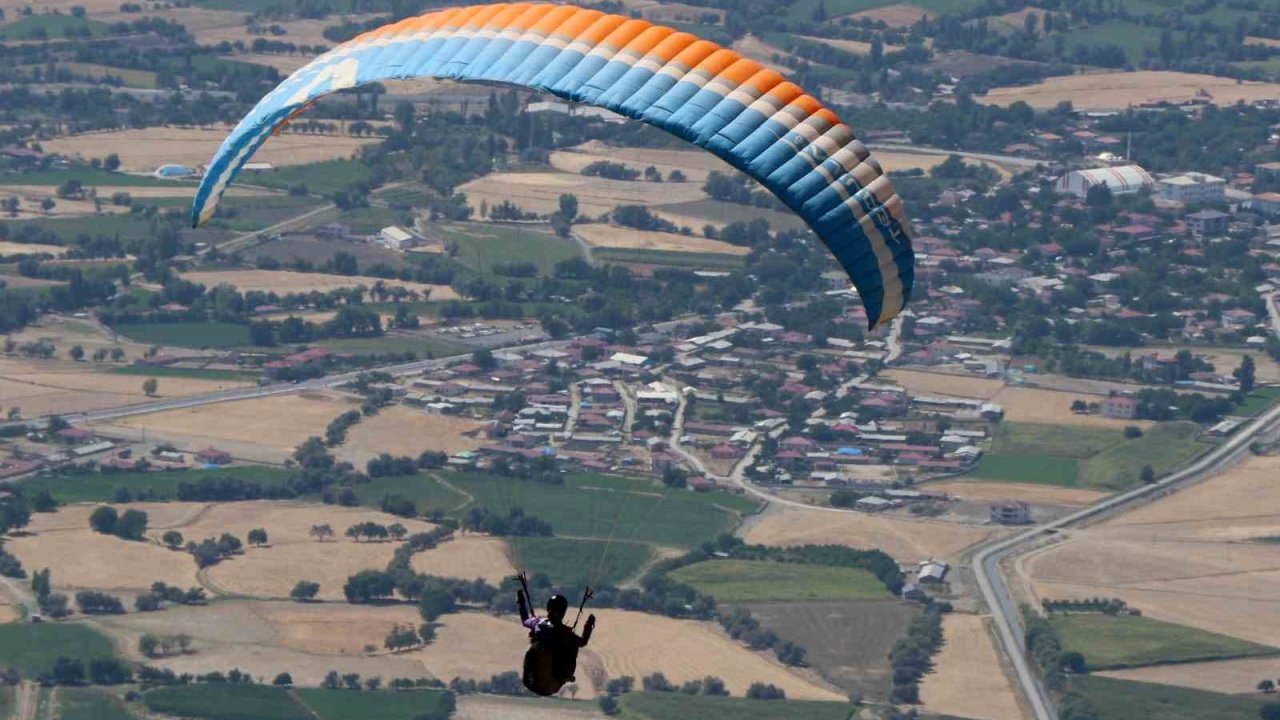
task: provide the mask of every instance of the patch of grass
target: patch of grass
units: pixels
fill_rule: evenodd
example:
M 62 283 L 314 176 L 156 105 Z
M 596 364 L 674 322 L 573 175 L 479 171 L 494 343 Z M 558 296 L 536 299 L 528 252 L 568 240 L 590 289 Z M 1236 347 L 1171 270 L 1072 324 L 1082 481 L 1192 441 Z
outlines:
M 874 575 L 867 570 L 780 562 L 736 560 L 708 560 L 681 568 L 670 574 L 673 579 L 686 583 L 724 603 L 761 601 L 858 600 L 888 599 L 894 597 Z
M 1100 720 L 1204 720 L 1210 718 L 1214 720 L 1257 720 L 1262 702 L 1252 698 L 1228 695 L 1180 687 L 1137 682 L 1092 676 L 1087 676 L 1074 679 L 1076 685 L 1097 709 Z
M 86 625 L 75 623 L 41 623 L 37 624 L 0 624 L 0 666 L 16 668 L 24 678 L 34 677 L 50 669 L 58 657 L 76 658 L 86 661 L 93 659 L 114 658 L 115 652 L 109 640 Z
M 652 548 L 648 544 L 616 541 L 610 544 L 605 540 L 581 540 L 577 539 L 532 537 L 510 539 L 516 554 L 517 566 L 534 573 L 541 572 L 547 574 L 553 582 L 563 587 L 572 588 L 599 584 L 618 585 L 637 574 L 653 556 Z
M 385 335 L 381 337 L 361 338 L 333 338 L 315 342 L 313 345 L 340 352 L 347 352 L 357 355 L 376 355 L 411 352 L 415 353 L 420 357 L 446 357 L 470 353 L 473 348 L 436 336 L 419 336 Z
M 70 15 L 54 14 L 33 14 L 0 28 L 0 39 L 13 40 L 28 40 L 59 39 L 87 34 L 93 37 L 105 36 L 110 28 L 107 24 L 85 18 L 78 18 Z
M 8 686 L 0 686 L 0 717 L 6 718 L 11 717 L 14 708 L 15 690 Z
M 156 89 L 158 85 L 156 72 L 122 68 L 90 63 L 70 62 L 58 62 L 54 68 L 59 69 L 65 69 L 78 76 L 100 79 L 110 77 L 119 78 L 126 87 L 145 89 Z
M 651 693 L 639 692 L 622 695 L 620 702 L 626 717 L 644 720 L 686 720 L 691 717 L 700 720 L 848 720 L 855 709 L 847 703 L 811 701 L 767 701 L 742 698 L 685 695 L 680 693 Z
M 1252 417 L 1259 415 L 1280 400 L 1280 386 L 1270 386 L 1266 387 L 1257 387 L 1247 396 L 1245 402 L 1234 413 L 1238 415 Z
M 139 343 L 197 348 L 225 348 L 248 345 L 250 341 L 248 326 L 224 322 L 205 321 L 199 322 L 147 323 L 133 323 L 116 325 L 113 330 Z
M 32 225 L 55 235 L 65 244 L 71 244 L 79 235 L 100 236 L 118 236 L 123 240 L 145 240 L 151 238 L 154 233 L 152 223 L 143 217 L 128 214 L 91 217 L 56 217 L 11 221 L 17 229 Z
M 1067 53 L 1071 53 L 1076 46 L 1093 47 L 1115 45 L 1124 49 L 1127 63 L 1136 64 L 1143 59 L 1147 50 L 1156 50 L 1159 46 L 1160 28 L 1119 21 L 1108 21 L 1102 23 L 1072 30 L 1064 34 Z M 1047 49 L 1057 40 L 1046 40 Z
M 1271 655 L 1280 653 L 1277 649 L 1198 629 L 1141 617 L 1109 616 L 1098 614 L 1077 614 L 1051 617 L 1051 623 L 1061 639 L 1064 649 L 1083 653 L 1090 670 L 1114 669 L 1159 664 Z
M 0 174 L 0 185 L 60 186 L 69 180 L 78 180 L 86 187 L 118 187 L 122 186 L 143 187 L 173 187 L 176 195 L 193 189 L 196 184 L 189 182 L 161 180 L 149 175 L 133 175 L 84 167 L 56 169 Z M 96 221 L 103 218 L 92 218 Z
M 146 693 L 142 698 L 148 710 L 167 715 L 214 720 L 314 720 L 312 714 L 287 690 L 273 687 L 253 685 L 189 685 L 157 688 Z
M 1122 430 L 1066 426 L 1019 422 L 1003 422 L 998 427 L 992 447 L 994 454 L 1039 454 L 1073 458 L 1086 458 L 1123 441 Z
M 474 224 L 442 226 L 439 234 L 447 241 L 455 242 L 458 247 L 457 261 L 479 272 L 488 273 L 498 264 L 533 263 L 541 275 L 552 275 L 555 264 L 580 257 L 577 243 L 542 230 L 520 226 L 472 223 Z
M 125 487 L 136 495 L 151 495 L 161 499 L 175 499 L 179 482 L 195 482 L 204 478 L 221 479 L 234 479 L 257 482 L 266 485 L 282 482 L 293 474 L 290 470 L 264 466 L 238 466 L 214 470 L 195 470 L 141 473 L 87 474 L 58 474 L 33 478 L 19 483 L 24 491 L 32 494 L 47 490 L 60 503 L 93 502 L 113 502 L 116 488 Z
M 58 689 L 56 699 L 58 720 L 135 720 L 135 716 L 129 712 L 122 701 L 109 691 L 92 688 L 63 687 Z
M 746 260 L 741 256 L 718 253 L 679 252 L 673 251 L 606 247 L 597 247 L 592 250 L 593 258 L 601 263 L 638 264 L 712 270 L 734 270 L 743 268 Z
M 990 453 L 983 455 L 971 476 L 988 480 L 1070 486 L 1076 485 L 1079 472 L 1079 464 L 1076 459 L 1040 454 L 1007 454 Z
M 279 195 L 261 195 L 250 197 L 234 197 L 226 199 L 220 206 L 223 215 L 210 222 L 209 227 L 222 228 L 239 232 L 249 232 L 264 229 L 322 206 L 323 201 L 307 196 L 298 197 L 283 194 Z M 191 201 L 189 197 L 176 198 L 176 206 L 184 209 L 189 206 Z M 144 199 L 139 202 L 145 203 L 150 202 Z
M 443 511 L 450 511 L 466 502 L 466 497 L 450 489 L 430 475 L 418 474 L 418 475 L 388 478 L 377 478 L 368 483 L 351 486 L 358 496 L 361 504 L 377 508 L 385 495 L 399 495 L 413 501 L 421 512 L 426 509 L 435 509 Z
M 350 185 L 368 180 L 370 176 L 370 169 L 359 160 L 337 159 L 323 162 L 275 168 L 272 172 L 242 176 L 241 180 L 243 185 L 255 185 L 272 188 L 287 189 L 299 184 L 305 185 L 311 193 L 329 195 L 344 189 Z
M 1151 465 L 1158 477 L 1177 469 L 1208 449 L 1207 445 L 1195 440 L 1200 431 L 1199 425 L 1190 422 L 1170 422 L 1159 424 L 1145 430 L 1143 436 L 1109 448 L 1088 459 L 1082 477 L 1082 484 L 1101 489 L 1123 489 L 1139 483 L 1141 469 L 1146 465 Z
M 152 367 L 132 365 L 113 368 L 110 372 L 114 374 L 153 377 L 174 377 L 213 380 L 242 381 L 251 380 L 257 377 L 257 373 L 244 371 L 179 367 L 161 366 Z
M 392 691 L 356 692 L 319 689 L 298 689 L 293 692 L 297 699 L 321 720 L 410 720 L 441 709 L 444 692 L 426 690 L 399 692 Z
M 323 217 L 326 222 L 335 222 L 347 225 L 353 235 L 376 235 L 382 228 L 392 225 L 405 225 L 412 226 L 411 213 L 381 207 L 373 206 L 345 211 L 330 211 L 316 218 Z M 406 223 L 407 218 L 410 222 Z

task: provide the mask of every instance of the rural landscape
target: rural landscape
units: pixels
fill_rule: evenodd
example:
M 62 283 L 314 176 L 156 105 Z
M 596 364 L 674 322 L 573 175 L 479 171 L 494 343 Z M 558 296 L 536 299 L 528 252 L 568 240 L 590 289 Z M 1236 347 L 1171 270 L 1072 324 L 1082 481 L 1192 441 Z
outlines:
M 547 35 L 546 46 L 601 60 L 590 91 L 466 75 L 467 59 L 411 73 L 409 57 L 373 50 L 393 70 L 306 69 L 434 11 L 488 19 L 570 10 L 426 0 L 0 0 L 0 720 L 682 720 L 1200 720 L 1280 720 L 1280 360 L 1280 4 L 1273 0 L 916 0 L 607 0 L 579 3 L 596 23 L 712 42 L 745 58 L 703 76 L 685 108 L 615 102 L 629 79 L 688 71 L 661 45 L 616 47 L 611 34 Z M 575 633 L 594 626 L 569 678 L 546 698 L 533 694 L 522 664 L 531 641 L 516 601 L 524 576 L 534 611 L 563 594 Z M 742 99 L 789 124 L 747 133 L 707 93 Z M 514 35 L 477 22 L 445 48 L 458 56 Z M 858 135 L 837 153 L 838 129 L 787 116 L 799 106 L 827 108 Z M 874 282 L 857 275 L 840 231 L 871 247 Z M 863 191 L 888 187 L 900 204 L 871 209 Z M 737 155 L 768 131 L 768 152 L 748 161 Z M 851 222 L 813 214 L 834 197 Z M 824 182 L 792 181 L 776 174 L 799 166 Z M 750 83 L 786 77 L 769 95 Z M 880 255 L 873 235 L 908 259 Z

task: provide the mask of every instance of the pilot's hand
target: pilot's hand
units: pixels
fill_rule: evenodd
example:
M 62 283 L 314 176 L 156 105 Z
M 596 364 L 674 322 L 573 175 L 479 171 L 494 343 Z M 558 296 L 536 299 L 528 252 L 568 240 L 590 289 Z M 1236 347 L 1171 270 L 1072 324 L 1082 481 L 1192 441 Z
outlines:
M 585 632 L 590 633 L 594 628 L 596 622 L 596 618 L 593 613 L 588 618 L 585 625 Z

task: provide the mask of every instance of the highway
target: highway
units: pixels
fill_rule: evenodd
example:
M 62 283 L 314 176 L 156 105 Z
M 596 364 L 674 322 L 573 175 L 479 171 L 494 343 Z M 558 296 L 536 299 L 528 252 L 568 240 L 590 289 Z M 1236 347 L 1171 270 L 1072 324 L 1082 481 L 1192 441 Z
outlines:
M 1035 720 L 1056 720 L 1057 714 L 1050 697 L 1028 659 L 1020 614 L 998 566 L 1002 560 L 1019 552 L 1061 530 L 1135 503 L 1153 500 L 1174 487 L 1206 478 L 1216 474 L 1249 452 L 1249 445 L 1261 435 L 1272 430 L 1280 417 L 1280 405 L 1277 405 L 1242 428 L 1228 440 L 1185 468 L 1151 485 L 1145 485 L 1111 497 L 1075 513 L 992 543 L 980 549 L 972 558 L 972 568 L 984 599 L 991 611 L 1003 649 L 1012 663 L 1018 683 L 1031 707 Z

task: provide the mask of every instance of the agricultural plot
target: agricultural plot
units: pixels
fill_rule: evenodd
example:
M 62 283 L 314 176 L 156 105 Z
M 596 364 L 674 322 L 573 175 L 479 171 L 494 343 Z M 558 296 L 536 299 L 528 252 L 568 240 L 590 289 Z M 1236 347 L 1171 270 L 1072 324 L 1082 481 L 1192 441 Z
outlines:
M 1090 676 L 1076 679 L 1077 686 L 1092 702 L 1099 712 L 1099 720 L 1148 720 L 1153 717 L 1165 720 L 1201 720 L 1208 717 L 1217 720 L 1257 720 L 1263 702 L 1253 698 L 1226 695 L 1176 687 Z
M 284 167 L 265 173 L 245 173 L 239 177 L 240 183 L 280 189 L 289 189 L 303 184 L 311 193 L 329 195 L 353 184 L 367 181 L 370 176 L 370 168 L 359 161 L 335 154 L 331 156 L 339 159 L 309 161 L 305 164 Z M 329 137 L 318 141 L 312 138 L 311 143 L 324 144 Z M 262 150 L 269 150 L 270 142 Z M 298 138 L 302 136 L 281 136 Z M 254 158 L 262 158 L 261 153 Z
M 912 606 L 895 600 L 846 602 L 837 601 L 744 603 L 745 607 L 766 627 L 807 650 L 806 663 L 818 670 L 825 679 L 848 692 L 861 692 L 866 698 L 886 700 L 893 684 L 888 658 L 894 643 L 905 634 L 908 623 L 917 612 Z
M 416 571 L 435 576 L 468 579 L 480 578 L 497 586 L 504 578 L 516 574 L 516 569 L 513 565 L 506 539 L 479 535 L 463 534 L 430 550 L 417 553 L 413 556 L 412 565 Z M 520 547 L 537 545 L 543 538 L 523 538 Z M 522 563 L 522 567 L 532 572 L 547 572 L 546 568 L 539 569 L 534 563 Z
M 213 287 L 223 283 L 231 285 L 244 292 L 255 290 L 280 294 L 318 291 L 322 292 L 342 288 L 352 288 L 363 284 L 368 289 L 380 282 L 387 286 L 399 286 L 418 293 L 422 299 L 443 300 L 456 300 L 460 297 L 447 286 L 384 279 L 375 277 L 332 275 L 317 273 L 304 273 L 281 270 L 276 271 L 258 270 L 229 270 L 184 273 L 183 279 Z
M 1139 71 L 1120 73 L 1107 73 L 1053 77 L 1032 85 L 994 88 L 985 95 L 975 98 L 980 102 L 1004 106 L 1020 101 L 1025 102 L 1037 109 L 1050 109 L 1062 102 L 1069 102 L 1079 110 L 1120 110 L 1142 103 L 1169 102 L 1186 102 L 1194 99 L 1201 90 L 1208 91 L 1214 104 L 1229 105 L 1238 102 L 1248 103 L 1277 96 L 1280 92 L 1280 84 L 1248 81 L 1238 82 L 1234 79 L 1198 74 L 1167 71 Z
M 288 690 L 267 686 L 205 685 L 159 687 L 146 693 L 143 700 L 148 710 L 165 715 L 214 720 L 313 720 L 311 713 L 295 699 Z
M 727 560 L 710 560 L 681 568 L 670 574 L 674 579 L 686 583 L 724 603 L 763 601 L 860 600 L 888 599 L 894 597 L 871 572 L 862 569 L 761 561 Z
M 146 589 L 154 582 L 159 581 L 185 588 L 198 584 L 195 563 L 189 555 L 165 549 L 161 546 L 145 542 L 129 541 L 98 533 L 90 529 L 87 522 L 77 528 L 55 529 L 10 539 L 5 548 L 28 568 L 49 568 L 52 572 L 52 583 L 55 588 L 70 590 L 84 589 L 121 591 Z
M 1227 694 L 1245 694 L 1255 692 L 1259 679 L 1280 677 L 1280 658 L 1250 658 L 1236 660 L 1225 660 L 1171 664 L 1098 672 L 1097 676 L 1144 683 L 1176 686 Z
M 1013 497 L 1033 504 L 1064 505 L 1089 505 L 1106 496 L 1105 492 L 1083 488 L 1072 488 L 1038 484 L 1011 482 L 985 482 L 974 480 L 958 480 L 927 484 L 930 490 L 944 492 L 961 500 L 977 503 L 988 503 Z
M 299 689 L 294 691 L 294 697 L 320 720 L 368 720 L 373 717 L 379 720 L 414 720 L 442 707 L 444 692 L 425 690 L 406 692 L 388 691 L 370 692 L 366 691 L 357 693 L 319 689 Z
M 1079 465 L 1075 459 L 1033 454 L 989 454 L 983 456 L 972 473 L 973 477 L 990 480 L 1070 486 L 1076 483 L 1079 472 Z
M 121 324 L 114 327 L 115 331 L 135 342 L 145 344 L 197 348 L 226 348 L 251 344 L 248 325 L 213 321 L 198 321 L 196 322 L 162 322 Z
M 62 246 L 32 243 L 19 243 L 6 240 L 0 240 L 0 256 L 33 255 L 46 254 L 57 256 L 65 254 L 68 248 Z
M 12 624 L 0 625 L 0 666 L 16 668 L 24 677 L 34 677 L 51 668 L 58 657 L 76 658 L 86 660 L 115 657 L 115 653 L 108 639 L 83 623 L 68 623 Z
M 622 164 L 636 172 L 642 173 L 649 166 L 660 172 L 666 182 L 670 182 L 670 174 L 677 170 L 685 175 L 686 183 L 700 188 L 712 171 L 729 174 L 737 172 L 733 167 L 714 155 L 701 150 L 624 147 L 613 147 L 599 141 L 591 141 L 572 148 L 551 153 L 550 164 L 557 169 L 569 173 L 580 174 L 583 169 L 592 163 L 601 161 Z
M 699 236 L 687 236 L 673 233 L 645 231 L 605 224 L 581 224 L 574 227 L 574 232 L 594 247 L 634 250 L 659 251 L 671 253 L 696 253 L 744 256 L 750 252 L 749 248 L 709 239 Z
M 443 451 L 451 454 L 466 450 L 474 450 L 484 444 L 485 439 L 481 433 L 484 422 L 460 417 L 425 413 L 403 405 L 394 405 L 382 409 L 374 416 L 366 417 L 348 431 L 347 440 L 334 452 L 339 459 L 352 462 L 356 467 L 363 468 L 370 459 L 384 452 L 398 456 L 405 455 L 416 458 L 425 450 Z
M 705 198 L 697 200 L 668 204 L 651 208 L 655 214 L 681 227 L 689 227 L 699 234 L 707 224 L 720 229 L 733 222 L 743 222 L 761 219 L 767 221 L 773 230 L 788 230 L 803 229 L 807 227 L 801 219 L 793 213 Z
M 580 215 L 594 217 L 611 212 L 619 205 L 641 204 L 650 207 L 706 197 L 699 187 L 691 187 L 686 183 L 655 183 L 615 180 L 564 173 L 532 173 L 493 173 L 473 180 L 459 187 L 457 192 L 464 193 L 478 218 L 481 202 L 492 208 L 505 201 L 511 202 L 525 211 L 548 215 L 558 210 L 560 195 L 568 193 L 577 196 Z
M 238 466 L 215 470 L 196 469 L 178 472 L 95 474 L 75 474 L 44 476 L 22 481 L 21 485 L 26 492 L 34 494 L 45 490 L 61 503 L 102 503 L 113 502 L 116 488 L 128 488 L 131 493 L 169 499 L 176 498 L 178 484 L 184 482 L 196 482 L 202 479 L 233 479 L 256 482 L 266 486 L 285 481 L 293 472 L 279 468 L 260 466 Z M 144 508 L 151 512 L 157 506 L 153 503 Z M 69 512 L 69 507 L 61 512 Z
M 644 543 L 616 542 L 610 543 L 606 540 L 585 540 L 551 537 L 511 538 L 518 566 L 531 573 L 546 573 L 553 582 L 568 589 L 600 584 L 617 585 L 637 575 L 645 565 L 654 558 L 655 551 Z
M 605 720 L 609 717 L 600 712 L 596 703 L 583 700 L 575 702 L 546 698 L 525 698 L 489 695 L 465 695 L 457 698 L 457 707 L 452 720 Z
M 849 704 L 839 702 L 805 701 L 770 701 L 704 696 L 691 696 L 675 693 L 631 693 L 623 696 L 620 704 L 628 717 L 635 717 L 641 720 L 680 720 L 697 717 L 701 720 L 848 720 L 853 709 Z
M 123 702 L 111 691 L 94 688 L 60 687 L 53 698 L 59 720 L 134 720 L 134 715 L 127 710 Z
M 1150 464 L 1158 477 L 1186 464 L 1193 458 L 1208 450 L 1208 446 L 1197 441 L 1200 429 L 1192 422 L 1169 422 L 1148 427 L 1142 437 L 1108 448 L 1089 459 L 1082 478 L 1083 484 L 1087 486 L 1110 489 L 1121 489 L 1137 484 L 1142 467 Z
M 936 657 L 934 670 L 924 678 L 920 688 L 922 700 L 927 709 L 944 715 L 986 720 L 1021 720 L 1023 715 L 1016 692 L 1002 665 L 984 617 L 952 612 L 943 618 L 944 645 Z
M 1280 650 L 1230 637 L 1143 617 L 1113 616 L 1094 614 L 1053 616 L 1051 620 L 1065 650 L 1083 653 L 1090 670 L 1104 670 L 1151 665 L 1238 658 L 1278 654 Z
M 404 267 L 405 263 L 402 254 L 373 243 L 323 239 L 290 235 L 256 246 L 246 255 L 252 258 L 269 257 L 287 265 L 299 259 L 315 264 L 319 264 L 332 259 L 336 253 L 343 252 L 353 255 L 361 267 L 365 267 L 380 263 L 396 268 Z
M 124 172 L 151 172 L 163 164 L 177 164 L 192 168 L 208 163 L 231 127 L 192 128 L 160 127 L 63 136 L 43 142 L 44 151 L 88 160 L 105 154 L 104 147 L 119 153 Z M 340 158 L 348 158 L 373 140 L 345 136 L 328 136 L 320 138 L 310 135 L 283 133 L 265 144 L 255 156 L 255 162 L 266 162 L 276 166 L 302 165 Z M 255 184 L 246 176 L 245 184 Z
M 537 267 L 541 275 L 552 275 L 556 264 L 579 257 L 580 253 L 574 241 L 555 236 L 541 228 L 513 225 L 471 223 L 440 226 L 437 233 L 445 240 L 455 243 L 458 249 L 456 260 L 481 273 L 491 273 L 495 265 L 505 265 L 529 263 Z

